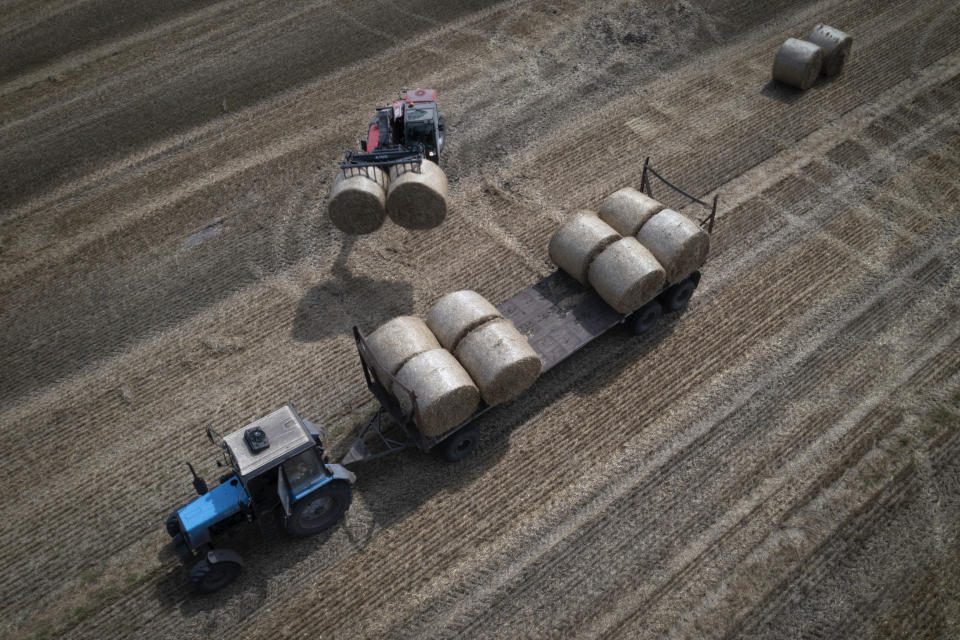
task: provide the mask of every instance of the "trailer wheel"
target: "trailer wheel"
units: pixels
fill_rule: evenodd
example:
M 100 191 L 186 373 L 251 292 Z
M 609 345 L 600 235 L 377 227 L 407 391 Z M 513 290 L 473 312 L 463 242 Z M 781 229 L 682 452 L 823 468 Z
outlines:
M 316 490 L 296 503 L 286 524 L 287 531 L 293 535 L 302 537 L 318 533 L 336 524 L 349 507 L 352 500 L 352 489 L 346 482 L 332 481 Z
M 663 301 L 666 311 L 673 312 L 684 310 L 697 287 L 697 283 L 693 278 L 689 278 L 670 287 L 663 297 Z
M 479 437 L 476 429 L 471 426 L 463 428 L 442 442 L 439 452 L 443 459 L 449 462 L 457 462 L 463 459 L 472 452 L 476 446 Z
M 206 556 L 193 565 L 190 571 L 189 580 L 193 589 L 199 593 L 211 593 L 224 587 L 234 580 L 240 573 L 243 567 L 243 562 L 237 553 L 227 550 L 220 549 L 208 552 Z
M 655 300 L 648 303 L 635 312 L 631 321 L 631 326 L 634 333 L 638 335 L 645 333 L 654 327 L 661 316 L 663 312 L 662 304 Z

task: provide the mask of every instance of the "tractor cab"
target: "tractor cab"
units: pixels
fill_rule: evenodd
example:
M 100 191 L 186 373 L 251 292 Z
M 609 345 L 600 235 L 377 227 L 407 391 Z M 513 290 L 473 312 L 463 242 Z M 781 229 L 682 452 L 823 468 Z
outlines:
M 354 475 L 341 466 L 325 462 L 321 429 L 301 418 L 290 404 L 221 438 L 208 426 L 208 437 L 222 451 L 223 461 L 217 464 L 231 468 L 213 489 L 208 490 L 205 483 L 194 474 L 194 485 L 200 495 L 190 503 L 173 512 L 167 520 L 167 529 L 178 553 L 185 562 L 197 561 L 190 570 L 190 582 L 201 592 L 213 591 L 225 585 L 239 573 L 243 563 L 233 551 L 213 550 L 213 538 L 238 523 L 256 520 L 270 520 L 279 515 L 287 531 L 298 536 L 310 535 L 328 528 L 337 522 L 349 506 Z
M 438 113 L 435 103 L 409 103 L 406 107 L 403 121 L 404 129 L 403 139 L 408 147 L 413 147 L 419 144 L 423 146 L 428 158 L 436 162 L 442 150 L 444 139 L 444 125 L 442 117 Z

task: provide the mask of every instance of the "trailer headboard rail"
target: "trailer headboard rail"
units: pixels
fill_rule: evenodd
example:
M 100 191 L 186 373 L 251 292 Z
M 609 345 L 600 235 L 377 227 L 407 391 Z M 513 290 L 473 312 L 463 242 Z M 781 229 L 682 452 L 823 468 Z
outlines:
M 712 203 L 708 203 L 690 194 L 668 181 L 649 164 L 651 158 L 647 157 L 644 162 L 641 178 L 641 184 L 640 191 L 654 198 L 650 182 L 650 176 L 651 174 L 662 182 L 666 186 L 685 197 L 694 203 L 701 205 L 710 212 L 705 218 L 697 220 L 702 228 L 706 224 L 708 233 L 712 233 L 718 205 L 718 193 L 713 196 Z

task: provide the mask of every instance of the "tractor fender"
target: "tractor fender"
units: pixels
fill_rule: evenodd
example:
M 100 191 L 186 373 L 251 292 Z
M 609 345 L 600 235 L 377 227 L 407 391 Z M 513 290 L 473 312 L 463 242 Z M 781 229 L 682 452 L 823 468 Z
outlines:
M 329 463 L 326 466 L 327 470 L 336 478 L 347 482 L 351 485 L 355 484 L 356 480 L 356 475 L 339 464 Z
M 239 554 L 229 549 L 214 549 L 207 552 L 206 557 L 207 562 L 212 565 L 222 562 L 231 562 L 237 564 L 241 567 L 244 567 L 244 562 Z

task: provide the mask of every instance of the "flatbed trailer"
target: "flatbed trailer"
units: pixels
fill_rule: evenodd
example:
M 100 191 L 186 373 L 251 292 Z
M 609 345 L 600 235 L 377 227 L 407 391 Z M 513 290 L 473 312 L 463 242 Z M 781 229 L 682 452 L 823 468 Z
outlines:
M 542 375 L 595 339 L 622 323 L 643 324 L 644 311 L 653 303 L 660 304 L 663 310 L 674 311 L 683 308 L 702 277 L 698 271 L 679 283 L 669 284 L 646 306 L 631 314 L 622 314 L 610 307 L 591 287 L 583 285 L 560 269 L 497 306 L 503 317 L 511 320 L 543 362 Z M 360 328 L 354 326 L 353 331 L 367 387 L 380 403 L 379 409 L 362 429 L 341 461 L 344 466 L 372 460 L 412 447 L 427 451 L 438 448 L 446 459 L 453 461 L 463 458 L 473 449 L 478 437 L 473 423 L 491 408 L 484 403 L 465 421 L 440 436 L 428 436 L 422 433 L 415 394 L 391 376 L 391 394 L 375 372 L 384 368 L 372 366 L 376 360 Z M 712 233 L 717 207 L 717 197 L 710 203 L 703 202 L 668 182 L 652 169 L 647 158 L 641 179 L 641 191 L 651 194 L 650 178 L 652 174 L 673 190 L 708 209 L 711 213 L 699 223 Z M 408 394 L 410 411 L 404 411 L 396 394 Z M 686 286 L 686 295 L 677 305 L 673 299 L 681 286 Z M 393 418 L 393 424 L 386 424 L 384 419 L 387 415 Z

